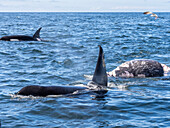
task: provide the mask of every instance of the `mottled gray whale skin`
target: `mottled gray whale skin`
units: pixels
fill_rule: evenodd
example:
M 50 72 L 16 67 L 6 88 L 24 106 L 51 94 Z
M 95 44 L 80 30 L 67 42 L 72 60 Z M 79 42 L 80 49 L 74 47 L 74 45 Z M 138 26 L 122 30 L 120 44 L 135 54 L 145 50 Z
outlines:
M 0 38 L 0 40 L 9 41 L 41 41 L 40 35 L 40 31 L 42 28 L 41 26 L 35 33 L 33 36 L 19 35 L 5 36 Z
M 108 78 L 107 77 L 106 68 L 104 60 L 104 55 L 103 50 L 101 46 L 99 46 L 99 54 L 98 59 L 92 81 L 87 84 L 89 85 L 84 87 L 78 86 L 27 86 L 23 88 L 15 94 L 27 96 L 29 95 L 36 96 L 40 96 L 57 95 L 70 94 L 76 91 L 88 89 L 88 90 L 92 90 L 92 91 L 101 93 L 105 93 L 108 91 L 106 90 Z
M 167 72 L 169 69 L 169 67 L 154 60 L 144 59 L 138 59 L 134 60 L 128 61 L 122 64 L 112 71 L 110 72 L 108 72 L 108 76 L 121 77 L 129 78 L 132 77 L 159 77 L 164 76 L 164 72 Z

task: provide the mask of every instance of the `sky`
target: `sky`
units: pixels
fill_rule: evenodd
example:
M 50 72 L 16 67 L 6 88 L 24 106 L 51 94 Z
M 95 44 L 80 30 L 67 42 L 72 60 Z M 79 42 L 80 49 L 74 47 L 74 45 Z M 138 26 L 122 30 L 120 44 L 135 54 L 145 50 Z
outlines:
M 0 0 L 0 12 L 142 12 L 146 11 L 161 12 L 170 12 L 170 0 Z

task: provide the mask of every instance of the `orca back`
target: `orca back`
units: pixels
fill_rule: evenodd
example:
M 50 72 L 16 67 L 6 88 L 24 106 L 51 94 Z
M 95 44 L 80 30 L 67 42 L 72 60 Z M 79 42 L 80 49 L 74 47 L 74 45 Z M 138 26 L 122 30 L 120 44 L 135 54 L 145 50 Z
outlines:
M 34 40 L 33 37 L 24 35 L 14 35 L 10 36 L 5 36 L 1 38 L 0 39 L 0 40 L 9 41 L 25 41 Z
M 36 39 L 40 39 L 40 31 L 42 28 L 41 26 L 35 33 L 33 36 L 33 39 L 38 40 Z
M 19 35 L 5 36 L 0 38 L 0 40 L 9 41 L 41 41 L 40 36 L 40 31 L 42 28 L 41 26 L 35 33 L 33 36 Z
M 35 96 L 42 96 L 53 95 L 57 95 L 70 94 L 76 91 L 81 90 L 87 89 L 86 87 L 70 86 L 41 86 L 36 85 L 32 86 L 27 86 L 23 88 L 15 94 L 21 95 L 25 95 L 26 96 L 30 95 Z
M 88 87 L 72 86 L 45 86 L 47 87 L 41 86 L 26 86 L 16 93 L 16 94 L 21 95 L 26 95 L 41 96 L 54 95 L 58 95 L 69 94 L 79 90 L 91 89 Z M 99 54 L 97 63 L 94 75 L 93 76 L 93 80 L 92 78 L 91 85 L 94 87 L 96 87 L 97 84 L 97 88 L 92 88 L 93 91 L 98 93 L 102 94 L 107 92 L 107 90 L 102 87 L 107 87 L 107 79 L 106 68 L 104 60 L 104 55 L 103 50 L 101 46 L 99 46 Z
M 96 66 L 96 67 L 92 80 L 94 82 L 98 85 L 107 87 L 108 77 L 107 79 L 106 67 L 105 63 L 103 50 L 101 46 L 99 44 L 99 51 L 98 60 Z

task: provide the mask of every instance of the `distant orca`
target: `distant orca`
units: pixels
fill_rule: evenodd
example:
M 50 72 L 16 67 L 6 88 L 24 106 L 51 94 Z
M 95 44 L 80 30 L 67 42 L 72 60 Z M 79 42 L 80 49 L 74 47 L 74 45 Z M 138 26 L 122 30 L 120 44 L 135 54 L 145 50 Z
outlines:
M 110 72 L 108 72 L 108 76 L 121 77 L 129 78 L 132 77 L 159 77 L 164 75 L 164 72 L 166 72 L 170 71 L 170 67 L 166 66 L 165 64 L 161 64 L 158 62 L 153 60 L 145 59 L 138 59 L 134 60 L 128 61 L 122 64 L 112 71 Z
M 21 95 L 25 95 L 26 96 L 30 95 L 35 96 L 39 96 L 56 95 L 69 94 L 79 90 L 83 90 L 87 89 L 91 90 L 95 92 L 101 93 L 105 93 L 108 91 L 106 90 L 108 78 L 107 77 L 106 68 L 104 59 L 104 55 L 103 50 L 101 46 L 99 46 L 99 54 L 97 63 L 95 71 L 93 77 L 92 81 L 89 82 L 87 87 L 73 86 L 27 86 L 23 88 L 15 94 Z
M 0 40 L 9 41 L 41 41 L 40 36 L 40 31 L 42 28 L 41 26 L 35 33 L 33 36 L 19 35 L 5 36 L 0 38 Z

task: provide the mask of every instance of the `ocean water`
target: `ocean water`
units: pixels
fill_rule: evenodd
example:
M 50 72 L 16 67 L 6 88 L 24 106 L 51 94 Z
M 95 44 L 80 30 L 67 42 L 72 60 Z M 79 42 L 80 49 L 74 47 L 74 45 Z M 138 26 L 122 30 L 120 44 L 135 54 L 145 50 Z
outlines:
M 105 55 L 105 59 L 107 71 L 111 71 L 122 63 L 134 59 L 153 59 L 170 66 L 170 13 L 157 13 L 159 17 L 156 21 L 153 17 L 139 13 L 0 13 L 0 37 L 8 35 L 33 35 L 38 28 L 42 26 L 40 37 L 48 41 L 41 42 L 37 41 L 26 41 L 16 42 L 0 41 L 0 122 L 2 128 L 35 128 L 39 127 L 44 128 L 73 128 L 77 127 L 81 128 L 85 127 L 92 128 L 103 127 L 112 128 L 116 127 L 131 128 L 135 127 L 144 128 L 153 128 L 170 127 L 170 74 L 166 74 L 162 77 L 150 78 L 131 78 L 127 79 L 121 78 L 109 78 L 109 82 L 108 91 L 104 97 L 97 98 L 95 94 L 90 94 L 84 93 L 77 95 L 42 97 L 18 97 L 13 94 L 22 88 L 28 85 L 35 85 L 50 86 L 60 85 L 64 86 L 75 85 L 86 85 L 89 81 L 94 72 L 97 60 L 98 52 L 98 45 L 102 45 Z

